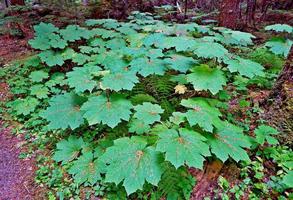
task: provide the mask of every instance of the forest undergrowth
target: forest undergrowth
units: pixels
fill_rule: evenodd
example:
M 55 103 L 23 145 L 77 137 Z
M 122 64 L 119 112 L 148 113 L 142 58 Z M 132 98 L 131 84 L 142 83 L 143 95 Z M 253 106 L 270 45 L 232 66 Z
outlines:
M 123 23 L 113 19 L 90 19 L 81 24 L 57 25 L 42 22 L 34 26 L 34 37 L 27 43 L 34 49 L 32 55 L 24 59 L 6 63 L 0 70 L 0 77 L 9 85 L 11 96 L 9 100 L 1 102 L 1 117 L 9 127 L 12 121 L 18 122 L 13 128 L 16 135 L 20 134 L 24 135 L 29 147 L 26 151 L 21 153 L 21 158 L 28 158 L 38 152 L 37 158 L 38 168 L 35 179 L 37 183 L 48 189 L 48 199 L 91 199 L 97 197 L 112 199 L 286 199 L 292 198 L 293 176 L 293 153 L 289 145 L 277 140 L 282 133 L 279 129 L 263 119 L 264 111 L 262 105 L 267 99 L 278 75 L 285 64 L 291 48 L 292 27 L 284 24 L 275 24 L 264 27 L 262 31 L 272 36 L 262 43 L 253 43 L 256 38 L 252 33 L 236 31 L 221 27 L 191 23 L 182 24 L 161 21 L 149 13 L 134 12 Z M 200 189 L 201 184 L 206 186 L 205 190 Z M 219 171 L 216 175 L 209 171 Z

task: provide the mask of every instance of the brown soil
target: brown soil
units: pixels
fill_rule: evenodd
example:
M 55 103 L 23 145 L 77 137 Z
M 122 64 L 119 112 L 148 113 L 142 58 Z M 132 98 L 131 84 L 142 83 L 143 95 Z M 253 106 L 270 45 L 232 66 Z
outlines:
M 34 159 L 19 159 L 19 155 L 21 151 L 21 147 L 23 143 L 22 139 L 12 135 L 9 129 L 5 128 L 0 129 L 0 200 L 29 200 L 44 199 L 41 192 L 43 189 L 37 186 L 34 181 L 34 176 L 36 168 Z M 0 120 L 0 127 L 3 127 L 3 122 Z
M 25 149 L 23 137 L 17 137 L 12 134 L 10 128 L 4 128 L 4 122 L 0 120 L 0 200 L 37 200 L 46 199 L 44 195 L 45 195 L 44 189 L 39 187 L 34 181 L 35 174 L 36 168 L 35 161 L 34 157 L 25 159 L 19 159 L 20 152 Z M 8 99 L 11 95 L 9 93 L 9 88 L 6 83 L 1 82 L 0 85 L 0 101 L 4 101 Z

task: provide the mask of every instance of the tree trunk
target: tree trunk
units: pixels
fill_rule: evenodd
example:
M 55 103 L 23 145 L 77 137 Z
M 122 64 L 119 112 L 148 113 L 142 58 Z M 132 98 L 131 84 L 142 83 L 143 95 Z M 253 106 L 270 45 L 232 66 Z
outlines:
M 11 4 L 9 5 L 25 5 L 25 1 L 23 0 L 11 0 Z
M 223 0 L 220 7 L 219 23 L 220 25 L 221 26 L 233 29 L 235 29 L 238 27 L 240 19 L 240 13 L 241 15 L 240 8 L 240 0 Z
M 254 17 L 256 9 L 256 0 L 247 0 L 247 4 L 246 17 L 246 24 L 249 26 L 253 26 L 254 28 L 255 24 L 254 21 L 255 23 L 255 21 Z
M 293 147 L 293 51 L 291 51 L 287 59 L 286 63 L 281 72 L 268 98 L 265 103 L 265 110 L 266 110 L 264 118 L 270 123 L 276 125 L 283 134 L 279 135 L 280 142 L 283 144 L 286 144 Z

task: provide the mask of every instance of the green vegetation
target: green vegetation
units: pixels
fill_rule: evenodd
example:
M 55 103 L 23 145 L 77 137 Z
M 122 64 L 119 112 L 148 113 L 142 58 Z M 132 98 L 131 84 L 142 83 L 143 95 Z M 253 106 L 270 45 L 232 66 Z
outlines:
M 128 22 L 119 22 L 113 19 L 87 20 L 85 26 L 70 25 L 62 29 L 56 27 L 52 24 L 41 23 L 34 27 L 36 37 L 28 43 L 40 52 L 23 62 L 13 64 L 9 67 L 1 69 L 0 76 L 6 78 L 15 96 L 14 100 L 6 104 L 8 112 L 17 120 L 24 123 L 24 127 L 34 138 L 34 143 L 40 148 L 47 146 L 53 147 L 50 157 L 39 157 L 40 166 L 37 176 L 37 181 L 47 185 L 52 191 L 49 195 L 52 200 L 56 194 L 60 199 L 79 198 L 82 190 L 87 199 L 92 195 L 107 197 L 107 199 L 159 199 L 163 197 L 170 199 L 189 199 L 192 189 L 196 182 L 187 169 L 192 167 L 202 169 L 206 160 L 219 159 L 224 162 L 228 160 L 246 164 L 244 169 L 257 170 L 249 155 L 262 145 L 274 145 L 279 142 L 273 137 L 279 132 L 259 120 L 256 130 L 249 130 L 249 121 L 240 122 L 233 113 L 228 112 L 229 99 L 235 98 L 252 85 L 264 86 L 263 81 L 267 73 L 277 73 L 269 71 L 275 67 L 279 70 L 283 63 L 283 56 L 287 56 L 288 49 L 270 41 L 261 47 L 254 47 L 251 34 L 222 28 L 203 26 L 194 23 L 184 24 L 170 24 L 154 19 L 151 15 L 134 12 Z M 272 188 L 276 187 L 277 182 L 287 186 L 280 193 L 292 186 L 292 155 L 286 164 L 280 163 L 286 172 L 279 182 L 279 176 L 272 180 Z M 281 159 L 276 146 L 270 146 L 259 152 L 272 159 Z M 243 53 L 248 47 L 252 52 L 244 58 Z M 274 57 L 274 64 L 267 65 L 269 57 Z M 268 27 L 268 30 L 284 30 L 278 27 Z M 243 99 L 241 107 L 247 106 L 247 102 Z M 232 192 L 230 188 L 225 186 L 225 190 Z M 17 75 L 6 75 L 12 72 Z M 286 150 L 291 155 L 292 151 Z

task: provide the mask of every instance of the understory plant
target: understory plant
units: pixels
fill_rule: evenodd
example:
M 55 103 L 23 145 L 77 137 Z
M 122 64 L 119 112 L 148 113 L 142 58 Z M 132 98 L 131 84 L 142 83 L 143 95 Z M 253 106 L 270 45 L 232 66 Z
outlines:
M 83 26 L 75 25 L 59 28 L 49 23 L 41 23 L 34 27 L 35 37 L 28 42 L 38 53 L 23 63 L 22 68 L 15 68 L 22 73 L 22 79 L 16 81 L 11 78 L 10 83 L 13 92 L 17 98 L 7 104 L 11 114 L 24 123 L 26 129 L 36 133 L 39 139 L 54 144 L 53 159 L 65 172 L 76 186 L 91 187 L 95 196 L 106 196 L 110 199 L 136 198 L 143 199 L 158 199 L 162 197 L 169 199 L 189 199 L 193 187 L 196 181 L 189 173 L 188 168 L 203 169 L 205 161 L 218 158 L 223 162 L 229 159 L 237 162 L 250 160 L 248 151 L 256 144 L 277 144 L 274 136 L 278 132 L 271 127 L 261 123 L 252 136 L 228 116 L 228 102 L 231 97 L 228 88 L 235 87 L 235 83 L 240 77 L 249 80 L 264 77 L 266 70 L 261 64 L 250 59 L 241 52 L 248 48 L 253 49 L 253 34 L 217 27 L 202 26 L 195 23 L 181 24 L 172 24 L 155 19 L 149 14 L 135 12 L 129 18 L 129 22 L 121 22 L 111 19 L 88 19 Z M 58 191 L 59 196 L 66 197 L 66 193 Z M 116 198 L 110 191 L 116 191 Z

